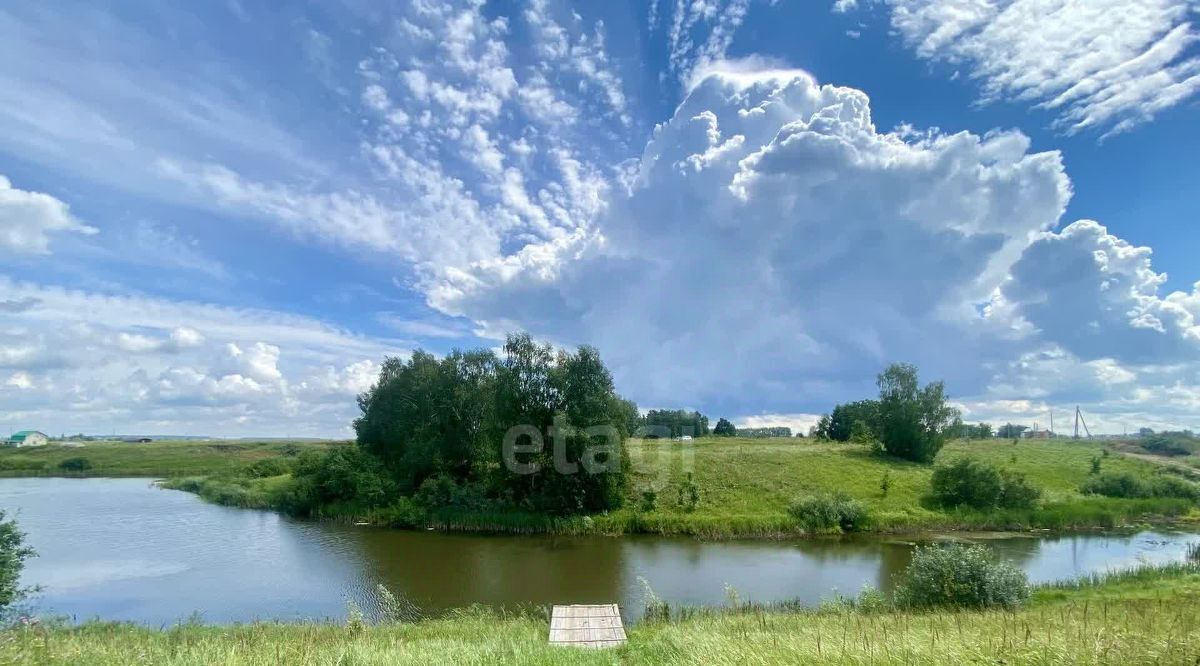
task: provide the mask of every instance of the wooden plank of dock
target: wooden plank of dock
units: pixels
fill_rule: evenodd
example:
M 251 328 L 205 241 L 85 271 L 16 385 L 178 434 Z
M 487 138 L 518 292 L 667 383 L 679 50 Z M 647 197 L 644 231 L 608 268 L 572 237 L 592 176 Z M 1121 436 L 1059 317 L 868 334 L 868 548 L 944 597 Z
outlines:
M 552 613 L 549 635 L 550 644 L 598 648 L 617 646 L 625 642 L 626 636 L 617 604 L 605 604 L 603 605 L 554 605 Z

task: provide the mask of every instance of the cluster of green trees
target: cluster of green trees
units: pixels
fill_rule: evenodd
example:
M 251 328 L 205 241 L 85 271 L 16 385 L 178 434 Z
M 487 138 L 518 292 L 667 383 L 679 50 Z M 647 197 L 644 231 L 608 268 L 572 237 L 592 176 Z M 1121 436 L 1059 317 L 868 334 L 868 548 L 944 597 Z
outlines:
M 947 440 L 962 425 L 957 411 L 948 405 L 943 382 L 939 381 L 920 386 L 916 367 L 909 364 L 893 364 L 877 377 L 879 396 L 876 400 L 865 400 L 837 405 L 830 414 L 822 416 L 812 432 L 814 437 L 840 441 L 877 442 L 884 452 L 897 457 L 920 462 L 931 462 Z
M 384 362 L 377 383 L 357 398 L 361 415 L 354 423 L 358 447 L 335 449 L 323 455 L 303 457 L 297 464 L 293 508 L 302 513 L 324 504 L 350 502 L 365 506 L 378 506 L 403 495 L 433 507 L 480 508 L 484 506 L 501 506 L 552 514 L 603 511 L 620 505 L 628 462 L 623 442 L 638 419 L 636 406 L 616 395 L 610 374 L 595 348 L 584 346 L 571 353 L 537 344 L 527 335 L 509 336 L 499 355 L 490 350 L 454 351 L 442 358 L 417 350 L 407 361 L 391 357 Z
M 1170 497 L 1191 500 L 1200 500 L 1200 486 L 1176 477 L 1160 475 L 1146 479 L 1127 472 L 1125 473 L 1097 473 L 1092 475 L 1082 484 L 1080 491 L 1085 494 L 1095 494 L 1109 497 L 1128 498 Z
M 723 417 L 721 417 L 713 429 L 712 434 L 716 436 L 731 437 L 738 434 L 736 427 L 729 421 Z
M 624 498 L 628 463 L 625 441 L 631 435 L 654 437 L 706 436 L 710 433 L 708 417 L 694 410 L 651 410 L 643 417 L 634 403 L 619 396 L 597 350 L 586 346 L 569 353 L 534 343 L 528 335 L 512 335 L 498 353 L 491 350 L 454 351 L 441 358 L 418 350 L 408 359 L 386 358 L 376 383 L 357 399 L 361 414 L 355 421 L 356 445 L 303 454 L 292 464 L 293 483 L 279 503 L 298 514 L 314 513 L 335 504 L 352 511 L 382 507 L 415 517 L 437 509 L 526 511 L 554 515 L 600 512 L 618 507 Z M 819 426 L 818 434 L 829 439 L 874 441 L 889 455 L 922 462 L 932 461 L 957 422 L 957 412 L 948 406 L 941 381 L 919 386 L 916 367 L 897 363 L 878 376 L 879 397 L 838 406 Z M 792 436 L 788 427 L 738 429 L 722 417 L 713 434 L 773 437 Z M 274 476 L 280 469 L 253 470 L 256 476 Z
M 1021 425 L 1015 425 L 1010 423 L 999 427 L 996 434 L 997 437 L 1005 439 L 1017 438 L 1021 437 L 1023 432 L 1028 429 L 1027 426 Z
M 992 425 L 987 423 L 981 423 L 977 424 L 961 424 L 960 436 L 969 439 L 989 439 L 993 437 L 994 430 Z
M 1181 431 L 1167 431 L 1156 433 L 1148 429 L 1143 429 L 1149 432 L 1141 434 L 1138 442 L 1139 446 L 1148 452 L 1166 456 L 1182 456 L 1194 454 L 1200 451 L 1200 439 L 1196 438 L 1192 432 L 1187 430 Z
M 737 431 L 737 435 L 742 437 L 757 438 L 793 437 L 790 427 L 782 426 L 769 426 L 765 427 L 742 428 Z
M 675 438 L 683 436 L 700 437 L 710 435 L 709 418 L 697 411 L 677 410 L 649 410 L 639 423 L 640 429 L 633 431 L 643 434 L 648 438 L 668 437 Z
M 817 437 L 835 441 L 868 441 L 876 437 L 873 428 L 878 426 L 880 404 L 879 400 L 861 400 L 854 402 L 836 405 L 830 414 L 822 416 L 814 428 L 813 434 Z

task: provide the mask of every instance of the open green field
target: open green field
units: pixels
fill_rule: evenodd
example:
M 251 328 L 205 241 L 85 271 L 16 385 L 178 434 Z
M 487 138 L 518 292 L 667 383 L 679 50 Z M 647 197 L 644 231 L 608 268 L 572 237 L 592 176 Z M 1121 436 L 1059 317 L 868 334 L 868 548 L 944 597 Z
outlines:
M 164 440 L 147 443 L 106 442 L 87 442 L 80 446 L 65 446 L 54 444 L 38 447 L 16 448 L 0 448 L 0 476 L 166 477 L 192 475 L 228 476 L 237 474 L 256 461 L 268 458 L 294 456 L 305 450 L 326 448 L 332 444 L 326 442 L 302 441 L 185 440 L 173 441 Z M 59 464 L 71 458 L 85 458 L 92 467 L 84 472 L 64 471 Z
M 634 472 L 630 492 L 635 498 L 645 487 L 661 486 L 659 508 L 640 517 L 645 523 L 679 526 L 668 531 L 704 531 L 705 523 L 778 525 L 785 532 L 788 524 L 787 507 L 794 498 L 807 494 L 843 492 L 863 502 L 869 510 L 873 529 L 900 530 L 911 528 L 993 528 L 1110 526 L 1161 510 L 1172 514 L 1186 507 L 1181 502 L 1124 500 L 1082 495 L 1078 489 L 1090 474 L 1093 457 L 1103 456 L 1103 443 L 1071 440 L 960 440 L 948 443 L 932 466 L 872 454 L 866 445 L 795 439 L 708 439 L 688 442 L 653 440 L 630 443 Z M 962 457 L 971 457 L 1023 475 L 1044 492 L 1041 508 L 1033 511 L 1000 511 L 983 514 L 973 511 L 944 511 L 925 502 L 933 467 L 948 464 Z M 1113 454 L 1101 458 L 1101 470 L 1151 476 L 1164 470 L 1153 462 Z M 700 503 L 693 512 L 684 511 L 676 500 L 689 447 L 695 484 L 700 488 Z M 880 484 L 886 472 L 891 482 L 885 497 Z
M 1091 472 L 1093 458 L 1100 457 L 1102 472 L 1131 473 L 1144 478 L 1178 471 L 1157 462 L 1111 452 L 1106 457 L 1101 443 L 1069 440 L 1010 440 L 956 441 L 947 445 L 934 465 L 923 465 L 872 454 L 866 445 L 792 439 L 705 438 L 691 441 L 633 440 L 629 443 L 632 471 L 625 504 L 617 511 L 585 517 L 558 518 L 509 512 L 473 513 L 441 511 L 416 520 L 409 514 L 399 516 L 388 507 L 364 511 L 349 507 L 330 506 L 322 517 L 408 527 L 431 526 L 443 529 L 521 532 L 687 534 L 705 537 L 784 536 L 801 533 L 787 509 L 792 500 L 806 495 L 841 492 L 861 501 L 869 511 L 867 531 L 912 531 L 926 529 L 1053 529 L 1098 528 L 1195 519 L 1197 510 L 1186 500 L 1171 498 L 1125 499 L 1081 495 L 1079 488 Z M 1025 476 L 1045 493 L 1037 509 L 991 511 L 945 510 L 930 504 L 926 498 L 933 469 L 967 455 Z M 174 479 L 167 485 L 199 494 L 212 502 L 245 507 L 278 508 L 291 480 L 286 475 L 263 478 L 218 474 Z M 685 500 L 689 472 L 699 495 L 693 508 Z M 885 497 L 880 483 L 886 473 L 891 483 Z M 651 507 L 643 497 L 649 489 L 656 495 Z
M 1096 581 L 1038 588 L 1028 606 L 1016 611 L 869 611 L 835 607 L 809 611 L 781 611 L 749 607 L 740 610 L 699 612 L 683 619 L 630 626 L 626 646 L 605 650 L 548 646 L 545 613 L 510 614 L 481 608 L 418 623 L 369 626 L 326 623 L 224 626 L 185 625 L 162 629 L 92 622 L 78 627 L 19 626 L 0 632 L 0 663 L 25 665 L 80 664 L 102 665 L 161 664 L 177 666 L 307 664 L 676 664 L 680 663 L 739 664 L 1196 664 L 1200 653 L 1200 573 L 1195 565 L 1179 565 Z

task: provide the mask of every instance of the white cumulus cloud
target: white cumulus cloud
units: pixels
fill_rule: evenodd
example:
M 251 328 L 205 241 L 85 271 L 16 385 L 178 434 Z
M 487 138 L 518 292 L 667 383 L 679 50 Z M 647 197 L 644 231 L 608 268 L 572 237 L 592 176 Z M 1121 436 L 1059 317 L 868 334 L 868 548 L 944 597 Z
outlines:
M 521 328 L 562 343 L 590 342 L 602 349 L 620 388 L 645 405 L 697 404 L 752 424 L 799 413 L 798 424 L 837 401 L 872 395 L 874 374 L 890 361 L 914 361 L 928 378 L 944 378 L 974 419 L 994 419 L 1024 409 L 1026 417 L 1078 401 L 1100 412 L 1096 423 L 1111 427 L 1133 414 L 1161 423 L 1186 424 L 1200 386 L 1196 341 L 1198 292 L 1158 294 L 1164 278 L 1151 268 L 1149 250 L 1135 247 L 1086 220 L 1057 230 L 1072 189 L 1058 152 L 1031 153 L 1029 139 L 1018 132 L 960 133 L 875 128 L 864 92 L 818 83 L 804 71 L 754 68 L 744 62 L 709 67 L 668 122 L 661 125 L 593 224 L 567 236 L 528 244 L 515 253 L 441 273 L 428 292 L 431 304 L 448 314 L 469 317 L 491 332 Z
M 97 230 L 81 223 L 71 215 L 68 205 L 56 198 L 47 194 L 22 190 L 14 187 L 8 179 L 0 174 L 0 251 L 25 254 L 48 254 L 52 234 L 63 232 L 94 234 Z

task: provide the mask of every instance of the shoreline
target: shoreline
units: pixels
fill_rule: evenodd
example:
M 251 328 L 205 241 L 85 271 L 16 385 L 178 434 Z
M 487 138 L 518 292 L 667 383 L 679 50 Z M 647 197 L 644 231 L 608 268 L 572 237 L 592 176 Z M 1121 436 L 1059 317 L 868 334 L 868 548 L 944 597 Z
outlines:
M 666 616 L 630 624 L 627 644 L 606 650 L 584 650 L 547 644 L 548 619 L 545 607 L 514 609 L 474 607 L 414 621 L 385 621 L 372 624 L 353 616 L 344 621 L 260 622 L 210 625 L 192 620 L 158 628 L 130 623 L 95 621 L 69 625 L 52 621 L 16 623 L 0 631 L 0 662 L 36 664 L 79 664 L 171 663 L 180 666 L 219 663 L 235 666 L 266 663 L 615 663 L 913 663 L 1138 663 L 1151 653 L 1162 663 L 1192 663 L 1200 653 L 1200 632 L 1191 631 L 1200 620 L 1200 563 L 1188 562 L 1140 567 L 1034 587 L 1030 602 L 1018 608 L 917 610 L 888 604 L 879 607 L 840 597 L 817 608 L 798 608 L 787 603 L 676 607 Z
M 859 537 L 926 538 L 932 535 L 978 535 L 990 533 L 1014 536 L 1045 537 L 1093 532 L 1104 533 L 1158 529 L 1200 533 L 1200 516 L 1195 508 L 1189 507 L 1174 515 L 1149 512 L 1131 514 L 1115 511 L 1103 514 L 1103 521 L 1050 526 L 1007 522 L 991 513 L 963 512 L 968 520 L 954 519 L 897 525 L 872 526 L 848 532 L 808 531 L 787 525 L 793 520 L 787 515 L 758 515 L 740 516 L 728 521 L 719 521 L 686 514 L 665 514 L 651 515 L 622 509 L 609 514 L 557 517 L 517 512 L 446 512 L 419 523 L 394 523 L 386 516 L 388 507 L 358 513 L 336 510 L 326 515 L 298 516 L 272 505 L 250 505 L 221 501 L 220 497 L 205 496 L 206 483 L 225 483 L 205 477 L 178 477 L 159 475 L 92 473 L 73 474 L 55 473 L 50 474 L 0 474 L 0 479 L 53 479 L 74 480 L 97 479 L 142 479 L 162 489 L 188 493 L 207 503 L 226 507 L 271 512 L 291 519 L 386 530 L 516 536 L 599 536 L 603 537 L 644 536 L 674 537 L 708 541 L 770 541 L 834 539 Z M 1139 501 L 1104 498 L 1102 504 Z M 1036 518 L 1041 508 L 1023 512 Z

